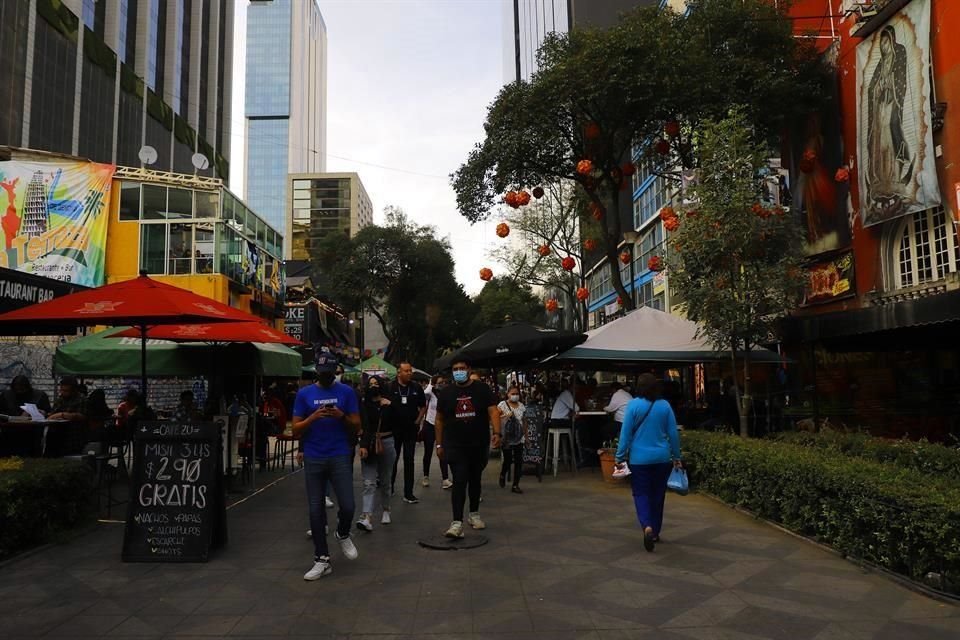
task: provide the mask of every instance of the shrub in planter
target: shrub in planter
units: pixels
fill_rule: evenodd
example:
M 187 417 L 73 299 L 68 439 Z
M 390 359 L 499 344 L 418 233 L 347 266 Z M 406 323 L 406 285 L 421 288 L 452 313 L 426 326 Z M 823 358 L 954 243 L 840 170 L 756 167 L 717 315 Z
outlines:
M 16 464 L 7 460 L 0 471 L 0 559 L 49 540 L 57 533 L 92 520 L 94 508 L 92 477 L 89 467 L 80 462 L 54 459 L 26 459 Z
M 800 533 L 818 539 L 843 553 L 923 582 L 929 573 L 939 574 L 941 587 L 960 595 L 960 489 L 955 482 L 936 478 L 928 473 L 846 456 L 837 452 L 767 440 L 756 440 L 699 432 L 685 432 L 683 441 L 685 458 L 693 462 L 690 469 L 692 485 Z

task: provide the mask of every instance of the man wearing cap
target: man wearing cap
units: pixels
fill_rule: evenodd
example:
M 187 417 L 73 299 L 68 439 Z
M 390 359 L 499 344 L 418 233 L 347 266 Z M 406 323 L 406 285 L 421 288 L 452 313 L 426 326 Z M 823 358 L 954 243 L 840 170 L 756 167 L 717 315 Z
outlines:
M 331 353 L 322 351 L 316 355 L 316 383 L 305 386 L 298 391 L 294 404 L 292 426 L 294 435 L 302 438 L 304 453 L 304 469 L 308 498 L 311 531 L 315 549 L 314 566 L 303 576 L 306 581 L 316 580 L 332 572 L 326 536 L 327 517 L 325 508 L 326 488 L 329 484 L 336 495 L 338 506 L 338 519 L 335 536 L 346 559 L 356 559 L 359 554 L 349 534 L 355 513 L 355 503 L 353 489 L 353 447 L 360 428 L 359 408 L 356 395 L 351 387 L 336 381 L 337 360 Z

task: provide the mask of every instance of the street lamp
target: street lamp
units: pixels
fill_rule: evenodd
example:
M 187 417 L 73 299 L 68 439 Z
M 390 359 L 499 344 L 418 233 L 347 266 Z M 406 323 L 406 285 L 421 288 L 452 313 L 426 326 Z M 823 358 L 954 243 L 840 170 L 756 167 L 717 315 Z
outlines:
M 638 300 L 636 293 L 635 274 L 635 249 L 639 236 L 638 232 L 634 230 L 630 230 L 623 233 L 624 240 L 630 245 L 630 267 L 629 271 L 630 275 L 630 295 L 635 307 Z

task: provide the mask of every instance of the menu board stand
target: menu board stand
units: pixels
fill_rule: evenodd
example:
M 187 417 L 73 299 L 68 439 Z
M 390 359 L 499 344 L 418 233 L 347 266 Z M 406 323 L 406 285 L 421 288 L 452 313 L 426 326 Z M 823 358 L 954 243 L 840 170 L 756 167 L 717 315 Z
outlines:
M 220 429 L 216 423 L 196 422 L 153 422 L 141 422 L 133 439 L 134 452 L 131 473 L 131 490 L 123 543 L 122 560 L 126 562 L 207 562 L 210 548 L 226 545 L 227 540 L 226 509 L 222 465 L 222 449 Z

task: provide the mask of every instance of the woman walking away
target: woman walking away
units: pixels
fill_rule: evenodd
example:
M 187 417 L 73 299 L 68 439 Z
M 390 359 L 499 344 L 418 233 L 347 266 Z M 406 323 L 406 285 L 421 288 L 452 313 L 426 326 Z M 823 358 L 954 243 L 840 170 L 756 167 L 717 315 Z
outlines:
M 499 484 L 501 488 L 505 487 L 506 477 L 512 464 L 512 492 L 519 494 L 524 493 L 519 487 L 522 467 L 523 445 L 525 430 L 525 407 L 520 401 L 520 392 L 517 384 L 511 384 L 507 391 L 507 400 L 500 402 L 498 406 L 503 433 L 502 448 L 503 460 L 499 478 Z
M 390 422 L 391 401 L 383 396 L 381 390 L 381 381 L 376 377 L 371 377 L 368 384 L 362 409 L 363 431 L 360 443 L 361 468 L 363 484 L 362 501 L 362 513 L 356 524 L 357 528 L 368 532 L 373 530 L 372 518 L 375 509 L 376 495 L 379 490 L 382 511 L 381 524 L 386 525 L 391 524 L 390 500 L 391 496 L 390 483 L 391 474 L 396 456 L 394 437 L 390 429 Z
M 620 469 L 628 459 L 633 494 L 638 520 L 644 532 L 644 547 L 649 552 L 653 551 L 661 531 L 667 482 L 673 467 L 682 467 L 680 445 L 675 416 L 669 403 L 660 399 L 657 379 L 651 374 L 642 374 L 638 380 L 637 396 L 627 404 L 615 459 Z

